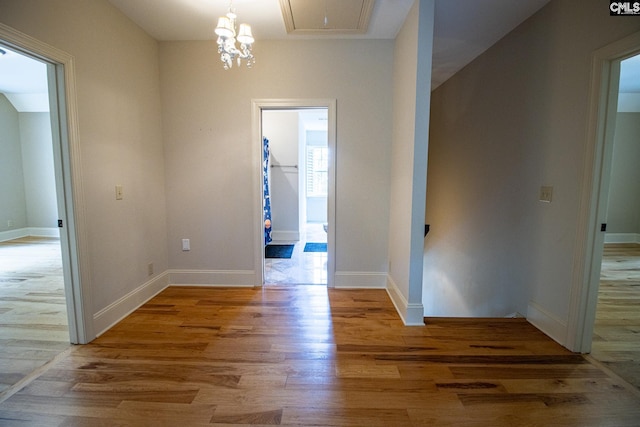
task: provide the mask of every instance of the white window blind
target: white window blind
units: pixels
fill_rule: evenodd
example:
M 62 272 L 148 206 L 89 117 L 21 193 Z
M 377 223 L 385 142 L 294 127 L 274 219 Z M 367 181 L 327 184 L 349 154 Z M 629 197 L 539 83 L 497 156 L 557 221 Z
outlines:
M 307 197 L 326 197 L 328 193 L 328 147 L 324 146 L 308 146 L 306 156 L 306 179 Z

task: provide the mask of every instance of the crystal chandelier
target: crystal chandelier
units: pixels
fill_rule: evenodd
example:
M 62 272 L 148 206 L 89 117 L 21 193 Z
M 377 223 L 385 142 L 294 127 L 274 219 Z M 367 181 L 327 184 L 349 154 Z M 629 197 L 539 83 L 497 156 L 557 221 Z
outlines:
M 251 51 L 252 45 L 254 41 L 250 25 L 246 24 L 240 24 L 239 31 L 236 35 L 236 15 L 231 1 L 227 15 L 219 18 L 215 32 L 217 35 L 218 51 L 225 70 L 232 68 L 234 59 L 236 60 L 239 67 L 242 59 L 246 60 L 247 67 L 251 67 L 255 61 L 254 57 Z M 236 38 L 240 45 L 240 50 L 236 46 Z

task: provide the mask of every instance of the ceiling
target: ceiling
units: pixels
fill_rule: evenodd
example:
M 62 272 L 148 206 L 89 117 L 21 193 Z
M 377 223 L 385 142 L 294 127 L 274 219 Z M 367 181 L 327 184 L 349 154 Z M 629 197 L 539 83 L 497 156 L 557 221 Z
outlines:
M 49 111 L 47 75 L 46 65 L 41 62 L 19 54 L 12 51 L 0 45 L 0 49 L 6 53 L 0 55 L 0 93 L 4 93 L 8 99 L 19 112 L 30 112 Z
M 634 56 L 621 62 L 621 73 L 619 91 L 623 93 L 640 93 L 640 55 Z
M 108 0 L 157 40 L 214 40 L 213 30 L 218 18 L 226 13 L 229 6 L 229 0 Z M 282 39 L 289 38 L 287 33 L 279 0 L 233 0 L 233 5 L 238 16 L 238 21 L 249 23 L 252 27 L 255 40 Z M 332 34 L 333 37 L 359 37 L 379 39 L 394 38 L 413 3 L 413 0 L 375 0 L 369 30 L 363 35 Z M 326 3 L 329 23 L 342 19 L 344 15 L 351 13 L 351 3 L 363 3 L 362 0 L 294 0 L 290 2 L 301 18 L 312 19 L 310 14 L 318 14 L 317 22 L 322 22 L 324 18 L 324 7 Z M 322 4 L 322 8 L 314 7 Z M 299 38 L 309 36 L 295 36 Z
M 232 0 L 239 22 L 251 23 L 256 41 L 274 39 L 288 39 L 292 40 L 318 38 L 394 39 L 402 26 L 414 0 L 375 0 L 372 7 L 368 6 L 369 0 L 325 0 L 323 9 L 316 6 L 321 0 Z M 550 0 L 436 0 L 435 11 L 432 88 L 437 87 L 546 4 Z M 225 14 L 229 5 L 228 0 L 108 0 L 156 40 L 214 40 L 213 30 L 218 16 Z M 46 75 L 43 64 L 25 59 L 10 52 L 0 57 L 0 92 L 9 94 L 46 92 Z M 370 18 L 366 32 L 338 31 L 331 27 L 342 21 L 344 15 L 352 12 L 354 2 L 370 8 Z M 630 92 L 640 92 L 640 58 L 623 66 L 622 90 Z M 303 16 L 309 26 L 315 25 L 314 32 L 296 32 L 288 33 L 281 3 L 291 5 L 294 15 Z M 325 8 L 330 31 L 321 31 L 313 22 L 324 22 Z M 34 77 L 34 72 L 41 77 Z
M 436 0 L 432 88 L 436 88 L 459 70 L 546 4 L 550 0 Z M 269 0 L 232 0 L 240 22 L 250 23 L 257 44 L 260 40 L 279 39 L 331 38 L 394 39 L 402 26 L 415 0 L 374 0 L 367 32 L 362 33 L 336 32 L 332 31 L 309 33 L 304 32 L 288 34 L 280 3 L 289 3 L 296 6 L 296 12 L 310 22 L 324 22 L 325 7 L 319 8 L 318 4 L 326 6 L 329 28 L 333 23 L 352 13 L 351 3 L 362 4 L 362 0 Z M 230 2 L 224 0 L 108 0 L 157 40 L 214 40 L 213 29 L 218 17 L 226 13 Z

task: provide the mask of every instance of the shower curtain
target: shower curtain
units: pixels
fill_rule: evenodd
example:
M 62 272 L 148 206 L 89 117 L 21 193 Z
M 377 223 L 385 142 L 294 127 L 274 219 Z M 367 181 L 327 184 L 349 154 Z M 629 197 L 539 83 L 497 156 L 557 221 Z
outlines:
M 263 139 L 263 193 L 264 191 L 263 201 L 264 236 L 264 244 L 265 246 L 272 241 L 271 234 L 271 210 L 269 188 L 269 141 L 265 136 Z

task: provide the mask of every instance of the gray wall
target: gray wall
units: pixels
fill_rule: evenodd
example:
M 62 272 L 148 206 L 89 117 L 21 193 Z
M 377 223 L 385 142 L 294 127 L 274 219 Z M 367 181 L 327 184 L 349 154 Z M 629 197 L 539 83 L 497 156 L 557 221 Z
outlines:
M 433 92 L 426 221 L 432 225 L 426 241 L 423 295 L 426 315 L 473 316 L 502 316 L 517 312 L 539 319 L 556 331 L 556 338 L 562 340 L 568 314 L 577 240 L 576 219 L 579 213 L 585 161 L 592 53 L 597 49 L 640 30 L 640 20 L 610 17 L 606 3 L 594 0 L 580 2 L 554 0 Z M 554 188 L 553 203 L 538 202 L 539 187 L 551 184 Z
M 50 116 L 48 112 L 17 112 L 4 95 L 0 94 L 0 147 L 2 154 L 0 162 L 0 231 L 16 230 L 28 228 L 57 228 L 57 207 Z
M 255 264 L 255 176 L 259 164 L 251 127 L 251 99 L 337 99 L 336 208 L 336 272 L 370 272 L 377 276 L 386 274 L 387 258 L 389 195 L 389 160 L 392 116 L 391 96 L 393 40 L 331 40 L 285 41 L 265 40 L 255 45 L 256 65 L 251 69 L 242 68 L 225 71 L 220 64 L 214 43 L 210 41 L 164 42 L 160 43 L 160 59 L 166 170 L 169 253 L 170 267 L 190 272 L 232 271 L 250 274 L 263 267 Z M 180 251 L 181 238 L 191 238 L 192 250 L 188 253 Z
M 27 214 L 27 222 L 29 227 L 57 228 L 57 205 L 52 141 L 50 114 L 46 112 L 33 113 L 29 112 L 19 113 L 19 121 L 22 155 Z
M 640 234 L 640 113 L 618 113 L 617 117 L 614 141 L 613 161 L 611 175 L 607 221 L 607 233 Z
M 24 179 L 20 133 L 19 114 L 3 94 L 0 94 L 0 212 L 0 232 L 27 227 L 28 223 L 27 214 L 27 204 L 25 194 Z M 9 227 L 9 221 L 13 223 Z
M 0 22 L 70 54 L 74 59 L 80 150 L 81 176 L 85 203 L 83 207 L 87 253 L 83 254 L 88 274 L 83 283 L 85 295 L 92 304 L 86 309 L 98 319 L 101 312 L 149 281 L 148 264 L 153 262 L 157 273 L 167 271 L 166 210 L 158 54 L 158 43 L 106 0 L 36 0 L 26 1 L 0 0 Z M 115 200 L 115 184 L 123 185 L 124 200 Z

